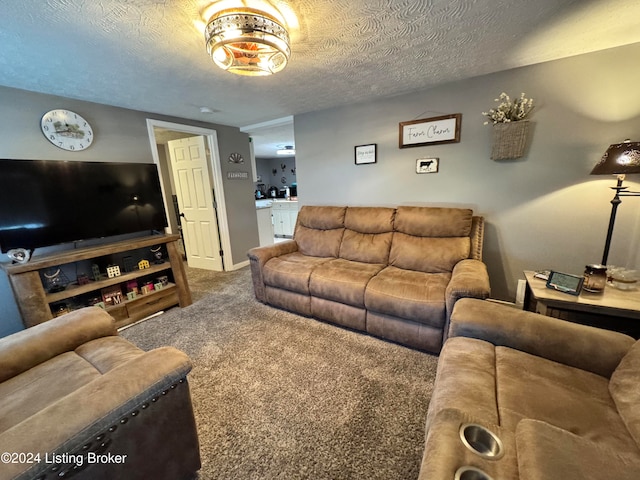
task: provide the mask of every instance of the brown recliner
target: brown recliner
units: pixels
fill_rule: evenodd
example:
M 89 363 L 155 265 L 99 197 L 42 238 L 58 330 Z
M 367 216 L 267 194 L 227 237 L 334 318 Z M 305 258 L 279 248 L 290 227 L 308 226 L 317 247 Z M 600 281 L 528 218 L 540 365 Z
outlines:
M 452 479 L 457 470 L 463 478 L 562 480 L 606 479 L 635 480 L 640 478 L 640 390 L 637 385 L 640 372 L 640 342 L 620 333 L 577 324 L 486 301 L 463 299 L 456 303 L 451 320 L 449 336 L 440 355 L 436 379 L 426 422 L 426 443 L 419 480 Z
M 0 479 L 47 479 L 72 477 L 76 479 L 188 479 L 200 468 L 199 444 L 186 375 L 191 369 L 191 362 L 185 354 L 171 347 L 164 347 L 145 352 L 117 335 L 113 319 L 104 311 L 95 306 L 75 311 L 7 337 L 0 339 L 0 452 L 11 454 L 0 463 Z

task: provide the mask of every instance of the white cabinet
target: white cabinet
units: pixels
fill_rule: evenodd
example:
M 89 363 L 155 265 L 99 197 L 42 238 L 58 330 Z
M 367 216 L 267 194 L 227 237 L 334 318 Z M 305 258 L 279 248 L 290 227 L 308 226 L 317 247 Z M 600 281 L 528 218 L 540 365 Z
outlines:
M 298 211 L 298 201 L 275 201 L 272 206 L 274 233 L 276 237 L 292 237 L 294 232 Z
M 274 243 L 274 229 L 272 217 L 272 207 L 266 207 L 264 208 L 258 208 L 256 211 L 257 215 L 259 239 L 259 246 L 270 245 Z

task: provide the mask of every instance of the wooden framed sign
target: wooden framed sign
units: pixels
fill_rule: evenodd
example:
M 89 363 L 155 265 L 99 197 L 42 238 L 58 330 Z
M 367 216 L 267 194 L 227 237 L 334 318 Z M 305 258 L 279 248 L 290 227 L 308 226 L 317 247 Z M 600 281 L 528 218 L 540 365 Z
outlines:
M 461 119 L 462 113 L 448 115 L 428 118 L 399 123 L 399 148 L 405 148 L 450 143 L 458 143 L 460 140 L 460 133 Z

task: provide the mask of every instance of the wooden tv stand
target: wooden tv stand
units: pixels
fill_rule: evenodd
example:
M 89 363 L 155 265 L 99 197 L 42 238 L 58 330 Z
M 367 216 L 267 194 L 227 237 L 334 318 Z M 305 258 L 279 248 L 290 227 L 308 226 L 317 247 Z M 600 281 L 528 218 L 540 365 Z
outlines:
M 101 299 L 105 288 L 120 288 L 122 295 L 121 300 L 104 308 L 115 318 L 118 328 L 132 323 L 171 306 L 178 305 L 182 307 L 190 305 L 192 301 L 183 262 L 176 245 L 180 235 L 154 235 L 117 242 L 60 252 L 34 258 L 26 264 L 3 265 L 11 285 L 25 327 L 30 327 L 51 319 L 68 304 L 69 308 L 86 306 L 83 302 L 90 297 L 97 297 Z M 68 278 L 70 282 L 63 291 L 50 292 L 46 290 L 44 273 L 50 270 L 75 264 L 75 270 L 79 273 L 92 273 L 78 271 L 77 262 L 101 264 L 118 264 L 123 255 L 129 258 L 129 263 L 134 262 L 135 267 L 129 271 L 122 271 L 123 265 L 118 265 L 122 274 L 108 278 L 106 274 L 97 280 L 90 278 L 89 283 L 79 284 L 76 278 Z M 135 298 L 127 299 L 127 288 L 133 281 L 138 284 L 151 282 L 155 284 L 160 276 L 166 276 L 168 281 L 167 285 L 144 294 L 139 291 Z M 164 250 L 164 263 L 155 263 L 151 250 L 159 247 Z M 148 260 L 149 268 L 138 269 L 138 262 Z

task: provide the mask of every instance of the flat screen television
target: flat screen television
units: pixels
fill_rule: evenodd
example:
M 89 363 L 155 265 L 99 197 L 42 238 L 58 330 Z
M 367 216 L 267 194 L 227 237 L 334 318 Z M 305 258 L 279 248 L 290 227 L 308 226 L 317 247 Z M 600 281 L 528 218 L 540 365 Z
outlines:
M 70 161 L 36 160 L 16 160 L 0 159 L 0 250 L 4 253 L 13 248 L 31 249 L 76 241 L 148 231 L 164 231 L 167 221 L 157 168 L 154 164 Z

